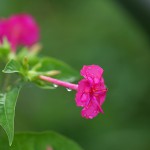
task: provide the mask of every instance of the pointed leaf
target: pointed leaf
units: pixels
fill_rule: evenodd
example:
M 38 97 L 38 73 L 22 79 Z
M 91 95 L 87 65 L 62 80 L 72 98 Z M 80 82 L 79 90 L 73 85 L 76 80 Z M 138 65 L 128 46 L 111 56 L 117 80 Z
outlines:
M 3 127 L 7 134 L 8 136 L 10 146 L 11 145 L 13 140 L 14 134 L 14 125 L 15 109 L 16 103 L 19 92 L 21 87 L 19 86 L 17 86 L 13 88 L 6 93 L 0 93 L 0 125 Z
M 21 70 L 21 66 L 19 62 L 18 64 L 18 62 L 14 60 L 10 60 L 6 65 L 3 71 L 5 73 L 14 73 L 18 72 L 18 74 Z

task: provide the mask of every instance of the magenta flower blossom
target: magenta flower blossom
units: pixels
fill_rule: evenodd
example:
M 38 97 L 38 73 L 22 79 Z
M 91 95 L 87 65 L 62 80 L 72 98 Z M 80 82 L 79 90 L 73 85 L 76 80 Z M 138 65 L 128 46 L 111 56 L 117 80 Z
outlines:
M 103 113 L 102 106 L 102 105 L 104 102 L 106 97 L 107 89 L 104 83 L 104 80 L 102 76 L 103 72 L 103 69 L 97 65 L 91 65 L 87 66 L 83 66 L 80 73 L 85 78 L 80 81 L 79 81 L 78 85 L 62 81 L 49 77 L 44 76 L 40 76 L 41 79 L 58 85 L 63 86 L 67 88 L 72 89 L 77 91 L 75 100 L 76 100 L 77 107 L 78 106 L 83 107 L 82 111 L 81 112 L 82 117 L 84 117 L 88 119 L 91 119 L 98 115 L 99 113 Z
M 7 19 L 1 19 L 0 22 L 0 38 L 1 44 L 4 37 L 6 37 L 9 42 L 10 42 L 12 50 L 13 51 L 15 52 L 17 47 L 21 45 L 24 46 L 29 47 L 31 46 L 39 40 L 39 29 L 37 24 L 34 19 L 30 15 L 26 14 L 21 14 L 17 15 L 14 15 Z
M 103 72 L 103 69 L 100 67 L 96 65 L 92 65 L 88 66 L 84 66 L 81 71 L 81 75 L 86 79 L 82 79 L 78 84 L 78 88 L 76 96 L 76 102 L 77 106 L 79 106 L 83 107 L 82 111 L 81 113 L 83 117 L 91 119 L 98 115 L 98 113 L 103 113 L 102 107 L 101 107 L 103 103 L 105 100 L 107 89 L 104 83 L 104 80 L 102 76 Z

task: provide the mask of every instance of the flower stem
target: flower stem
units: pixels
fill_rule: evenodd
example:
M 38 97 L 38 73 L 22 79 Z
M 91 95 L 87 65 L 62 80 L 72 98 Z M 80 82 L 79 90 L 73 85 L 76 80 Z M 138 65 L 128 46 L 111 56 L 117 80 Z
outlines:
M 77 84 L 73 84 L 68 82 L 63 81 L 49 77 L 45 76 L 39 76 L 39 78 L 45 81 L 47 81 L 54 84 L 68 88 L 73 90 L 77 90 L 78 89 L 78 85 Z

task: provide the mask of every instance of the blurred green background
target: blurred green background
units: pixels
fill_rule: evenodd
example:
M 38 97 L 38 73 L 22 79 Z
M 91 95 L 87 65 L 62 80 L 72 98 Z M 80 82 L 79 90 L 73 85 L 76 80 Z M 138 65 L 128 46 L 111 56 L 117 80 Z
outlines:
M 103 106 L 104 111 L 104 115 L 99 115 L 92 120 L 86 120 L 80 116 L 81 108 L 76 107 L 75 102 L 75 92 L 69 92 L 65 89 L 60 87 L 55 90 L 43 90 L 39 89 L 33 85 L 27 86 L 22 90 L 17 103 L 15 122 L 15 132 L 26 131 L 39 131 L 54 130 L 75 140 L 86 150 L 96 150 L 100 149 L 107 150 L 134 150 L 149 150 L 150 148 L 150 87 L 150 3 L 143 0 L 120 1 L 118 0 L 46 0 L 0 0 L 0 17 L 8 17 L 12 14 L 19 13 L 28 13 L 34 16 L 40 26 L 41 34 L 41 42 L 43 46 L 42 54 L 54 57 L 62 60 L 69 64 L 77 70 L 80 70 L 84 64 L 97 64 L 103 67 L 105 71 L 104 76 L 106 84 L 109 90 L 106 100 Z

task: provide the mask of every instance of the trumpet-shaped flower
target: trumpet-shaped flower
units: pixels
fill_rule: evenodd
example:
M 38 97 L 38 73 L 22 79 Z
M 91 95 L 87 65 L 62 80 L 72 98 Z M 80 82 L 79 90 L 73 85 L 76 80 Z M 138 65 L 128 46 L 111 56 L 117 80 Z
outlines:
M 49 77 L 44 76 L 40 76 L 41 79 L 52 83 L 58 85 L 63 86 L 70 89 L 75 90 L 77 91 L 75 101 L 76 99 L 76 105 L 84 108 L 82 110 L 81 113 L 82 117 L 84 117 L 88 119 L 91 119 L 98 115 L 99 113 L 103 113 L 102 106 L 102 105 L 104 102 L 106 97 L 107 89 L 104 83 L 104 80 L 102 76 L 103 72 L 103 70 L 100 66 L 96 65 L 91 65 L 87 66 L 83 66 L 80 73 L 85 78 L 80 81 L 79 81 L 78 85 L 62 81 Z

